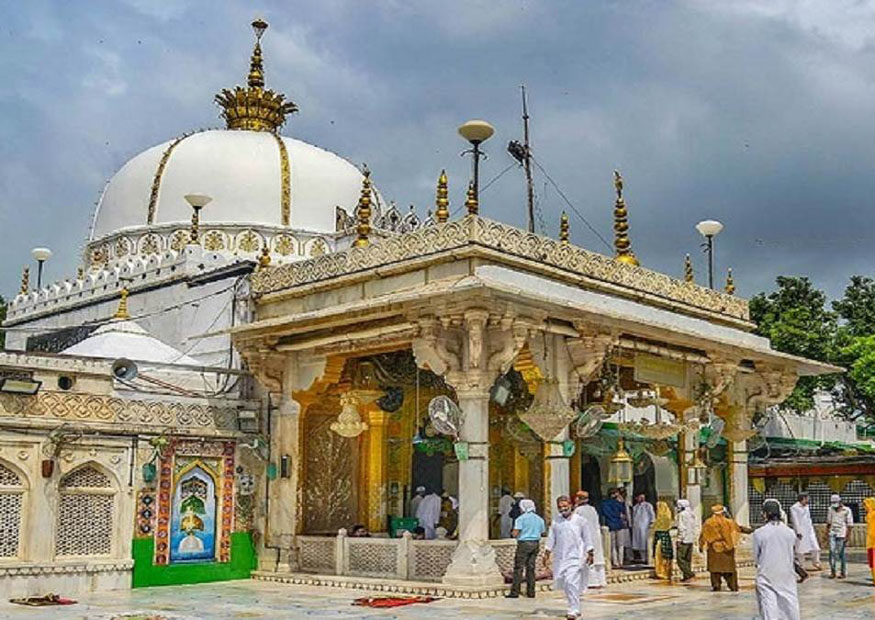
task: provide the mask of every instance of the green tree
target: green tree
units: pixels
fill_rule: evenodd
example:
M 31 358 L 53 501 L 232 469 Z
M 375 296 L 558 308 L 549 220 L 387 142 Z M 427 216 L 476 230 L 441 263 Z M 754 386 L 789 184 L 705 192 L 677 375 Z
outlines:
M 852 418 L 865 417 L 875 422 L 875 280 L 862 276 L 852 276 L 850 283 L 845 290 L 842 299 L 834 301 L 832 305 L 841 320 L 836 332 L 834 347 L 835 351 L 833 358 L 835 362 L 847 368 L 848 372 L 840 378 L 840 387 L 837 391 L 838 402 L 846 416 Z
M 773 347 L 780 351 L 820 361 L 830 361 L 835 351 L 834 343 L 837 326 L 836 315 L 828 309 L 826 295 L 814 287 L 808 278 L 780 276 L 776 279 L 777 289 L 770 293 L 760 293 L 750 300 L 751 319 L 757 323 L 756 333 L 769 338 Z M 813 407 L 813 393 L 817 387 L 831 387 L 835 382 L 835 377 L 801 377 L 793 392 L 784 404 L 788 408 L 802 412 Z

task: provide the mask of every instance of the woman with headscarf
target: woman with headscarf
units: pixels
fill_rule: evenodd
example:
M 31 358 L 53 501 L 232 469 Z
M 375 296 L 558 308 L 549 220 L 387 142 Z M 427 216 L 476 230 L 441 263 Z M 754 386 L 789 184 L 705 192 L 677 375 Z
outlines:
M 506 598 L 519 598 L 524 569 L 527 588 L 526 597 L 535 598 L 536 564 L 537 557 L 540 550 L 540 538 L 547 529 L 543 518 L 536 514 L 536 505 L 532 499 L 521 499 L 520 504 L 521 515 L 515 519 L 511 533 L 517 540 L 514 562 L 513 578 L 511 590 Z
M 721 591 L 721 580 L 725 579 L 727 585 L 731 591 L 738 592 L 737 568 L 735 558 L 735 552 L 743 530 L 736 522 L 725 515 L 725 509 L 723 505 L 717 504 L 712 507 L 712 515 L 704 522 L 699 539 L 700 552 L 707 549 L 707 568 L 710 574 L 712 591 Z M 743 528 L 749 532 L 749 528 Z
M 875 498 L 866 498 L 863 502 L 866 512 L 867 534 L 866 542 L 867 552 L 867 561 L 873 577 L 873 582 L 875 582 Z
M 654 559 L 655 571 L 658 578 L 672 580 L 673 551 L 670 531 L 672 524 L 672 515 L 669 505 L 663 501 L 658 501 L 657 506 L 656 517 L 654 521 Z

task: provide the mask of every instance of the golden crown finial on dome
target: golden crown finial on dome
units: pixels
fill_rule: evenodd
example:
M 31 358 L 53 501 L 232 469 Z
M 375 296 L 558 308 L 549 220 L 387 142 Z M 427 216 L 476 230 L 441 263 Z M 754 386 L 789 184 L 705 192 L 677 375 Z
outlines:
M 285 95 L 265 88 L 263 58 L 260 41 L 269 24 L 260 17 L 251 22 L 256 38 L 250 62 L 250 69 L 247 80 L 248 88 L 237 86 L 234 90 L 224 89 L 215 96 L 215 101 L 222 109 L 222 116 L 226 121 L 228 129 L 237 129 L 276 132 L 285 122 L 286 116 L 299 110 L 293 101 L 285 101 Z
M 559 241 L 564 245 L 569 245 L 570 233 L 569 219 L 566 212 L 564 210 L 561 215 L 560 221 L 559 236 Z
M 370 170 L 364 165 L 362 187 L 358 204 L 356 208 L 357 226 L 357 237 L 353 244 L 356 247 L 365 247 L 369 245 L 369 241 L 371 210 L 371 191 Z
M 638 266 L 639 262 L 631 248 L 631 243 L 628 236 L 629 225 L 628 222 L 628 214 L 623 196 L 623 188 L 624 184 L 622 176 L 618 170 L 614 170 L 614 185 L 616 193 L 616 199 L 614 207 L 614 229 L 615 237 L 614 244 L 616 253 L 615 260 L 628 264 Z
M 24 267 L 23 269 L 21 281 L 20 292 L 21 295 L 26 295 L 29 293 L 30 275 L 29 267 Z
M 469 215 L 478 215 L 479 211 L 479 205 L 473 181 L 470 181 L 467 192 L 467 197 L 465 202 L 465 206 Z
M 449 218 L 448 178 L 444 169 L 438 179 L 436 195 L 436 210 L 435 215 L 437 223 L 443 223 L 447 222 Z
M 692 264 L 690 255 L 686 253 L 684 264 L 684 281 L 690 283 L 694 282 L 694 276 Z
M 731 295 L 735 294 L 736 287 L 734 281 L 731 268 L 729 268 L 727 274 L 727 278 L 724 290 L 727 294 Z

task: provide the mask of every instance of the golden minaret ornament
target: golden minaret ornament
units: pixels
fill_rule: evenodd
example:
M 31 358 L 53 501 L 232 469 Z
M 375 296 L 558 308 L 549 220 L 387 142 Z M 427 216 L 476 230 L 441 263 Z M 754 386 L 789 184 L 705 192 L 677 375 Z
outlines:
M 559 239 L 560 243 L 564 245 L 568 245 L 570 236 L 569 221 L 567 213 L 563 211 L 561 215 L 560 224 L 559 235 Z
M 258 261 L 259 268 L 262 269 L 269 267 L 271 261 L 271 257 L 267 242 L 263 246 Z
M 356 229 L 358 235 L 356 239 L 353 243 L 354 247 L 365 247 L 369 245 L 369 235 L 371 228 L 370 224 L 371 212 L 371 189 L 370 172 L 366 165 L 363 172 L 362 188 L 358 204 L 356 208 L 357 225 Z
M 20 290 L 20 295 L 27 295 L 29 292 L 30 276 L 29 267 L 24 267 L 22 274 Z
M 731 268 L 729 268 L 727 274 L 726 284 L 724 289 L 726 293 L 730 295 L 734 295 L 736 288 L 733 277 Z
M 465 206 L 469 215 L 478 215 L 479 211 L 479 206 L 474 187 L 473 180 L 469 184 L 467 192 L 467 197 L 465 202 Z
M 448 221 L 450 214 L 449 210 L 448 187 L 448 179 L 445 170 L 442 170 L 441 174 L 438 179 L 436 195 L 436 210 L 435 215 L 437 223 L 441 224 Z
M 615 260 L 631 265 L 638 266 L 639 262 L 631 248 L 631 243 L 628 236 L 629 227 L 628 220 L 628 214 L 623 196 L 623 179 L 619 171 L 615 169 L 614 174 L 614 183 L 616 194 L 616 199 L 614 209 L 614 229 L 615 237 L 614 244 L 616 253 Z
M 116 311 L 112 318 L 120 320 L 127 320 L 131 318 L 128 311 L 127 300 L 129 293 L 127 286 L 126 285 L 121 288 L 119 303 Z
M 692 283 L 694 282 L 694 276 L 692 264 L 690 255 L 686 253 L 684 264 L 684 278 L 685 282 Z

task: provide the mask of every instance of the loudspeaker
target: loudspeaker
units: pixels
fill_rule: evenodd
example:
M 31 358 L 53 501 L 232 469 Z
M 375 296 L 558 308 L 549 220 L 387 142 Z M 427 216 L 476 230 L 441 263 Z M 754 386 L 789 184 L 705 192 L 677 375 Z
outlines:
M 113 363 L 111 371 L 114 377 L 125 380 L 133 380 L 138 374 L 138 369 L 136 364 L 131 360 L 124 358 L 120 358 Z

